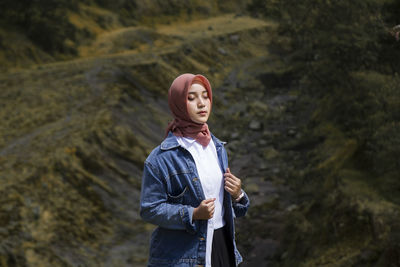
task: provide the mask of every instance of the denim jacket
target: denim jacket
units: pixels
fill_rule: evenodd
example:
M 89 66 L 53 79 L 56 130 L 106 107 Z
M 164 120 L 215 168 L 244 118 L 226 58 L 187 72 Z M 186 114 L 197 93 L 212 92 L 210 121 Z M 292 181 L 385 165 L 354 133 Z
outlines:
M 140 215 L 146 221 L 158 226 L 151 235 L 149 266 L 203 266 L 205 261 L 207 230 L 207 220 L 198 220 L 192 221 L 193 210 L 205 199 L 194 160 L 189 151 L 179 145 L 175 136 L 170 132 L 165 140 L 151 152 L 144 164 L 141 192 Z M 240 217 L 245 215 L 249 206 L 249 199 L 245 192 L 243 198 L 238 202 L 232 201 L 230 194 L 225 190 L 224 195 L 224 218 L 234 245 L 234 252 L 237 266 L 243 260 L 236 247 L 235 240 L 234 217 Z M 223 173 L 228 166 L 227 154 L 223 143 L 211 134 L 215 144 L 220 165 Z

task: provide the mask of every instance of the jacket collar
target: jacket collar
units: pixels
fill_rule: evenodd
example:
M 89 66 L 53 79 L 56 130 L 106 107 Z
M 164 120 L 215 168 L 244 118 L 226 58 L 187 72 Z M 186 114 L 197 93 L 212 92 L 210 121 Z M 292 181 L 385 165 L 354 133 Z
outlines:
M 171 130 L 168 134 L 168 135 L 161 144 L 160 146 L 161 150 L 169 150 L 180 146 L 176 138 L 172 133 Z M 226 142 L 222 141 L 217 138 L 211 133 L 212 140 L 214 141 L 216 148 L 220 147 L 226 144 Z

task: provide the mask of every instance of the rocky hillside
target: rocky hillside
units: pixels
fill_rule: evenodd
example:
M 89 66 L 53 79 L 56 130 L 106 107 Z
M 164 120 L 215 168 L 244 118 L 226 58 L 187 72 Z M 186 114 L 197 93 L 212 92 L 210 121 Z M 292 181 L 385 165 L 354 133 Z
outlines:
M 0 262 L 5 266 L 142 266 L 146 263 L 149 234 L 154 226 L 143 223 L 138 216 L 139 194 L 143 161 L 152 148 L 162 140 L 165 126 L 169 119 L 166 94 L 170 84 L 174 77 L 183 72 L 203 73 L 211 80 L 216 92 L 215 107 L 216 113 L 211 121 L 215 134 L 230 139 L 221 124 L 217 122 L 225 110 L 238 111 L 233 104 L 245 110 L 248 103 L 254 103 L 258 96 L 241 103 L 236 100 L 243 98 L 243 94 L 230 89 L 246 86 L 255 89 L 261 85 L 262 72 L 271 72 L 275 63 L 271 57 L 269 70 L 260 68 L 269 55 L 266 46 L 274 30 L 275 24 L 247 17 L 230 14 L 191 23 L 173 25 L 161 25 L 155 28 L 133 27 L 100 35 L 94 45 L 88 50 L 94 56 L 66 62 L 48 64 L 0 75 L 2 107 L 1 116 L 2 124 L 0 144 L 1 168 L 1 241 Z M 257 74 L 256 78 L 249 77 L 249 68 L 253 68 Z M 126 51 L 125 45 L 135 45 L 132 40 L 141 44 Z M 255 108 L 260 112 L 267 107 L 260 102 Z M 241 174 L 246 174 L 239 165 L 232 167 Z M 242 157 L 250 158 L 246 154 L 240 153 Z M 229 148 L 235 149 L 234 141 Z
M 0 266 L 146 266 L 149 238 L 154 226 L 143 222 L 138 213 L 143 162 L 149 153 L 164 138 L 164 130 L 170 118 L 167 102 L 167 91 L 173 79 L 183 72 L 202 73 L 211 81 L 215 99 L 209 126 L 215 135 L 226 142 L 232 171 L 240 177 L 253 203 L 247 217 L 237 220 L 238 247 L 245 259 L 243 266 L 400 266 L 399 211 L 396 126 L 387 118 L 399 118 L 387 110 L 398 110 L 398 75 L 364 69 L 351 72 L 351 85 L 360 84 L 369 90 L 352 91 L 346 86 L 335 95 L 321 90 L 324 80 L 314 79 L 313 74 L 323 74 L 328 81 L 335 82 L 336 77 L 324 69 L 328 55 L 339 61 L 339 56 L 331 52 L 325 34 L 318 40 L 308 28 L 321 21 L 316 10 L 305 24 L 293 24 L 291 19 L 301 20 L 302 4 L 293 5 L 291 1 L 271 1 L 262 18 L 246 15 L 267 7 L 266 2 L 254 0 L 246 12 L 246 1 L 189 1 L 188 5 L 176 7 L 177 1 L 137 1 L 120 1 L 114 6 L 107 5 L 107 1 L 87 0 L 83 4 L 72 1 L 45 9 L 29 13 L 25 20 L 32 19 L 32 27 L 22 32 L 20 17 L 7 13 L 15 24 L 0 20 L 0 60 L 3 64 L 0 75 L 0 238 Z M 53 20 L 51 9 L 66 11 L 60 23 L 41 32 L 52 31 L 70 24 L 70 32 L 51 35 L 55 50 L 44 47 L 31 33 L 41 22 L 36 15 L 43 11 L 46 19 Z M 381 163 L 380 176 L 371 170 L 373 165 L 365 153 L 368 144 L 381 152 L 376 160 Z M 369 143 L 358 137 L 365 135 L 365 124 L 372 128 L 373 138 Z M 12 10 L 24 10 L 19 2 L 5 1 Z M 288 13 L 272 21 L 270 17 L 287 7 Z M 345 48 L 349 45 L 330 33 L 332 40 Z M 349 20 L 360 34 L 364 31 L 356 20 Z M 319 24 L 322 32 L 329 32 L 331 24 Z M 320 3 L 327 13 L 337 6 Z M 367 50 L 374 39 L 360 42 Z M 341 128 L 339 122 L 350 127 L 354 132 Z M 312 48 L 306 40 L 317 40 Z M 360 53 L 370 60 L 370 53 Z M 309 34 L 292 36 L 292 32 Z M 312 54 L 317 47 L 319 55 Z
M 160 1 L 156 0 L 121 0 L 117 1 L 101 0 L 87 0 L 83 1 L 73 0 L 39 0 L 35 1 L 23 0 L 19 1 L 3 0 L 0 4 L 0 72 L 31 65 L 62 61 L 87 56 L 82 46 L 90 46 L 102 34 L 134 26 L 137 31 L 141 30 L 139 26 L 146 26 L 152 28 L 160 24 L 168 24 L 175 22 L 186 23 L 193 20 L 229 13 L 242 13 L 246 10 L 246 6 L 249 1 L 235 0 L 231 1 L 221 0 L 204 1 L 196 0 L 181 1 L 171 0 Z M 147 43 L 152 42 L 152 32 L 141 34 L 130 33 L 123 47 L 118 44 L 113 48 L 120 51 L 135 48 L 140 42 Z

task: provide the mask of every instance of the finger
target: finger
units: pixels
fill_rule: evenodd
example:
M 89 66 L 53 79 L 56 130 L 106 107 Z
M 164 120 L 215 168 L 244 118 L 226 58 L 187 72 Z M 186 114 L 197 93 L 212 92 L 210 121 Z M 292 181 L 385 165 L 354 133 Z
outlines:
M 208 215 L 211 216 L 213 215 L 214 211 L 214 209 L 208 209 L 207 212 Z
M 228 192 L 228 193 L 232 195 L 233 194 L 238 191 L 236 190 L 238 189 L 228 188 L 228 187 L 224 189 Z
M 212 214 L 214 213 L 215 209 L 215 207 L 213 207 L 209 209 L 209 213 Z
M 239 186 L 239 183 L 237 181 L 230 179 L 226 179 L 225 182 L 225 184 L 229 184 L 235 186 Z
M 233 180 L 229 179 L 225 179 L 225 182 L 223 183 L 233 185 L 237 185 L 237 183 Z
M 238 181 L 239 179 L 232 175 L 229 175 L 224 178 L 227 179 L 234 181 Z
M 225 173 L 224 176 L 226 178 L 232 178 L 232 174 L 228 173 Z
M 227 173 L 231 173 L 230 170 L 229 166 L 226 170 Z
M 226 180 L 224 181 L 229 181 L 229 182 L 238 186 L 242 185 L 241 184 L 241 180 L 239 178 L 233 177 L 228 177 L 224 179 Z
M 225 181 L 227 179 L 233 179 L 231 175 L 230 174 L 227 174 L 225 175 L 224 176 Z
M 237 197 L 236 196 L 240 195 L 240 190 L 234 189 L 236 190 L 229 189 L 231 190 L 226 190 L 231 196 L 235 196 L 236 199 Z
M 240 180 L 240 179 L 231 173 L 226 173 L 225 177 L 228 178 L 228 177 L 235 180 Z
M 227 186 L 223 187 L 226 188 L 224 189 L 230 193 L 230 194 L 234 192 L 234 188 L 232 188 Z
M 230 173 L 225 173 L 224 176 L 226 178 L 232 179 L 233 180 L 238 181 L 241 180 L 232 174 Z
M 229 183 L 225 183 L 225 187 L 230 188 L 228 189 L 233 189 L 237 188 L 237 186 Z
M 224 176 L 227 177 L 231 177 L 234 175 L 232 174 L 233 173 L 228 172 L 224 173 Z
M 204 204 L 207 204 L 215 201 L 217 199 L 215 198 L 208 198 L 210 199 L 203 200 Z
M 240 191 L 241 187 L 241 186 L 234 185 L 226 183 L 228 184 L 225 185 L 225 189 L 227 190 L 234 191 Z
M 241 182 L 236 180 L 230 179 L 231 180 L 226 180 L 225 182 L 230 184 L 236 187 L 240 187 L 241 186 Z

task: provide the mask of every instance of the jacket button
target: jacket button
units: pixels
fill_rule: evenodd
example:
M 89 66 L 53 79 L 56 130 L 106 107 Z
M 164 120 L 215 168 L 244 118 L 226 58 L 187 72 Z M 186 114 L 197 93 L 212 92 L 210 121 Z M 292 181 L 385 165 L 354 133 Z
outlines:
M 193 177 L 193 182 L 195 182 L 199 179 L 196 177 L 194 179 Z
M 199 239 L 200 241 L 204 241 L 206 239 L 204 237 L 200 237 Z

